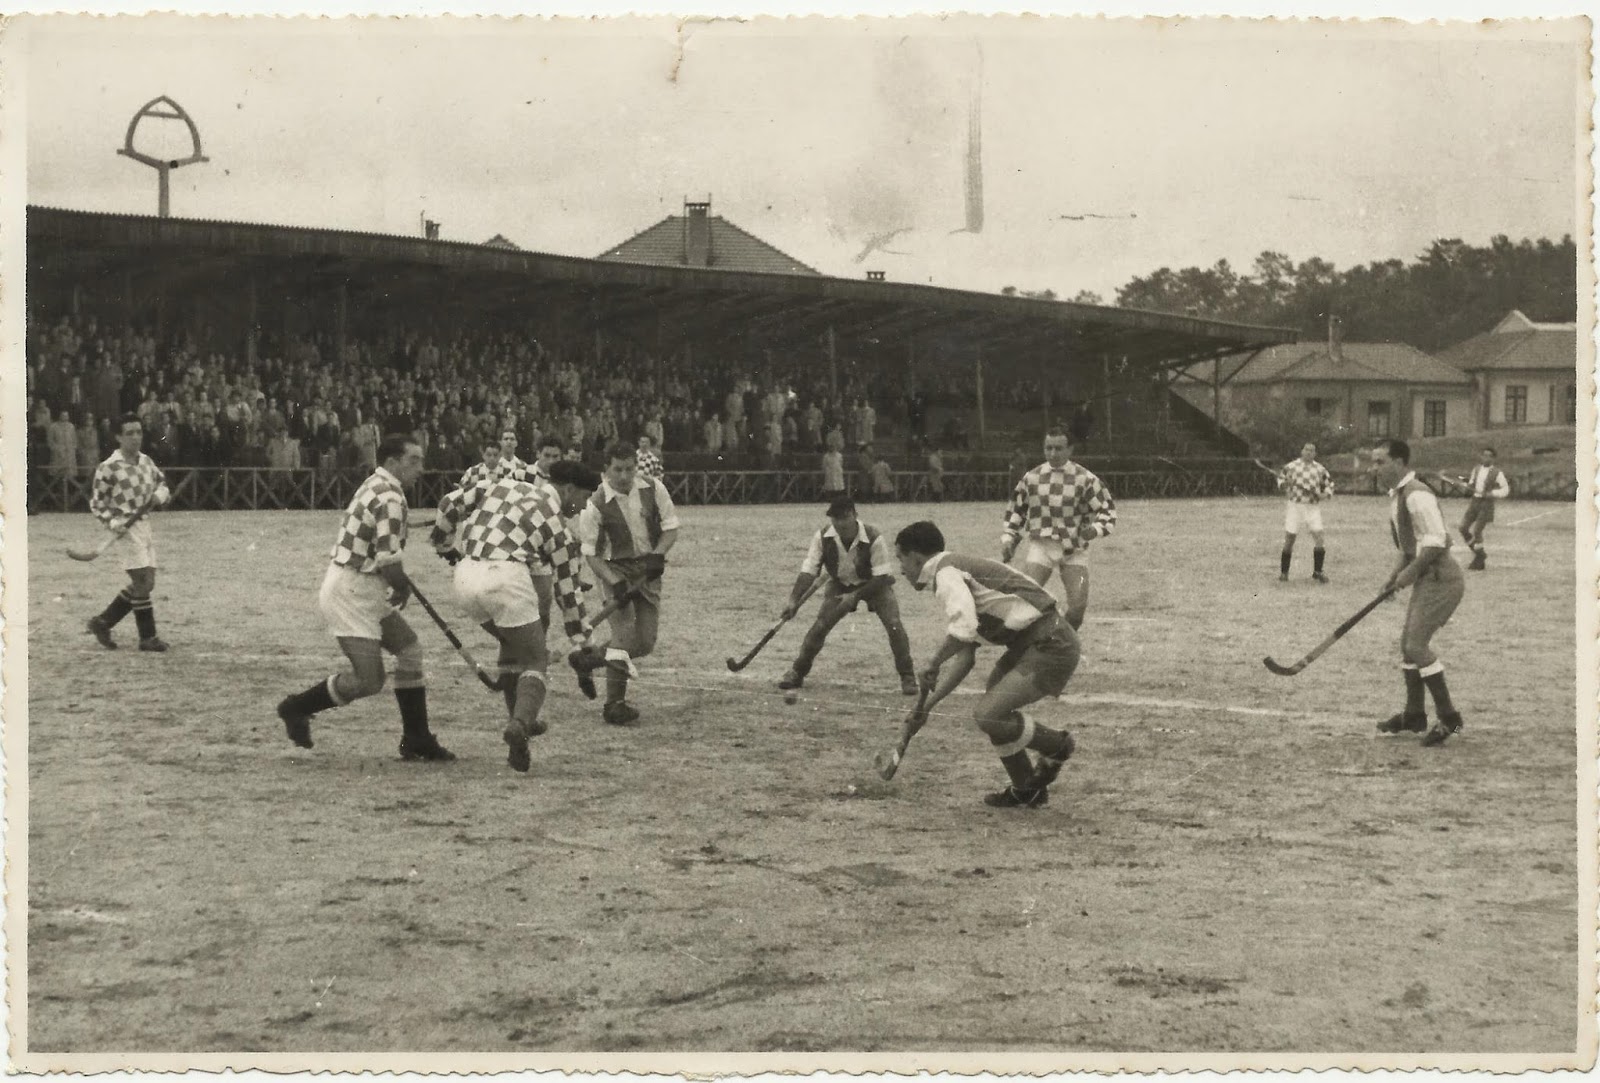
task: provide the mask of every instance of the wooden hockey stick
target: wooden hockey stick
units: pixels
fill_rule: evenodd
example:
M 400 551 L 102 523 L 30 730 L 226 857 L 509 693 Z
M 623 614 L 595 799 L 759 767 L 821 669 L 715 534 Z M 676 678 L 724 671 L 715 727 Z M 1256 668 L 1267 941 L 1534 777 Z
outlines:
M 726 659 L 727 668 L 732 672 L 739 672 L 746 668 L 750 663 L 791 617 L 782 617 L 769 629 L 746 655 L 739 659 L 731 657 Z M 823 577 L 819 576 L 806 591 L 796 605 L 796 613 L 821 585 Z
M 932 688 L 923 687 L 914 706 L 902 725 L 897 745 L 891 750 L 880 752 L 875 756 L 874 764 L 881 778 L 886 781 L 893 779 L 911 740 L 927 721 L 926 706 Z
M 1276 662 L 1270 656 L 1263 659 L 1265 666 L 1276 675 L 1285 676 L 1294 676 L 1302 671 L 1363 619 L 1395 593 L 1395 588 L 1390 588 L 1381 593 L 1340 625 L 1323 641 L 1304 657 L 1292 665 L 1286 666 Z
M 134 513 L 119 530 L 113 531 L 111 535 L 96 546 L 90 549 L 82 549 L 68 546 L 64 552 L 71 559 L 81 562 L 92 562 L 102 555 L 119 540 L 127 535 L 128 530 L 145 516 L 154 506 L 153 499 Z

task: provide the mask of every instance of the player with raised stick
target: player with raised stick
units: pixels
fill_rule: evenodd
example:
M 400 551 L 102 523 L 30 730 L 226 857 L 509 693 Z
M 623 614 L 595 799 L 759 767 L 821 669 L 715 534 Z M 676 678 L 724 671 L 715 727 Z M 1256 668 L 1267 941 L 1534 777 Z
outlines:
M 1048 803 L 1048 791 L 1075 747 L 1069 733 L 1039 724 L 1022 709 L 1043 698 L 1061 694 L 1080 659 L 1076 631 L 1058 614 L 1054 598 L 1036 581 L 997 561 L 946 552 L 943 534 L 933 522 L 920 521 L 903 528 L 896 537 L 896 554 L 902 572 L 918 591 L 932 586 L 948 620 L 944 641 L 919 674 L 919 682 L 928 693 L 919 713 L 922 720 L 963 682 L 972 669 L 980 640 L 1007 648 L 986 678 L 986 691 L 974 709 L 975 724 L 989 737 L 1009 778 L 1010 786 L 983 799 L 993 807 L 1039 808 Z M 1037 763 L 1027 755 L 1030 749 L 1038 754 Z
M 454 583 L 460 605 L 499 642 L 499 673 L 509 719 L 503 732 L 511 768 L 523 773 L 531 768 L 528 739 L 545 733 L 548 727 L 539 714 L 546 696 L 547 651 L 538 595 L 530 571 L 536 563 L 550 568 L 556 598 L 565 618 L 565 630 L 577 650 L 587 646 L 589 630 L 580 591 L 581 552 L 561 517 L 561 497 L 550 484 L 519 476 L 508 476 L 448 492 L 440 503 L 430 539 L 437 553 L 454 567 Z M 557 464 L 556 470 L 585 471 L 580 464 Z
M 1449 551 L 1452 543 L 1435 495 L 1409 466 L 1410 448 L 1404 441 L 1390 440 L 1376 446 L 1371 454 L 1373 473 L 1390 491 L 1390 534 L 1400 555 L 1384 589 L 1412 589 L 1401 640 L 1402 670 L 1407 690 L 1404 712 L 1377 724 L 1379 733 L 1425 732 L 1423 746 L 1437 746 L 1464 727 L 1462 717 L 1454 708 L 1446 684 L 1443 666 L 1430 646 L 1431 636 L 1448 621 L 1464 596 L 1464 575 Z M 1423 689 L 1432 695 L 1439 722 L 1432 728 L 1427 727 Z
M 167 644 L 158 637 L 152 599 L 157 566 L 152 527 L 147 512 L 171 500 L 163 473 L 142 449 L 142 425 L 138 415 L 123 416 L 117 430 L 118 449 L 96 467 L 89 501 L 91 514 L 115 536 L 111 546 L 125 549 L 124 566 L 130 581 L 102 612 L 88 620 L 87 629 L 105 649 L 118 649 L 110 631 L 130 612 L 134 613 L 141 651 L 166 652 Z
M 1507 476 L 1495 465 L 1496 453 L 1495 448 L 1486 446 L 1480 450 L 1480 461 L 1467 477 L 1453 477 L 1442 472 L 1438 475 L 1441 481 L 1466 492 L 1469 497 L 1469 504 L 1463 517 L 1457 528 L 1474 553 L 1467 570 L 1485 570 L 1487 553 L 1483 543 L 1485 528 L 1494 520 L 1494 503 L 1511 495 Z
M 1043 442 L 1046 462 L 1026 472 L 1016 486 L 1005 517 L 1000 553 L 1001 562 L 1010 563 L 1014 555 L 1020 557 L 1020 570 L 1044 588 L 1053 570 L 1060 575 L 1066 596 L 1066 621 L 1075 631 L 1082 625 L 1089 598 L 1087 551 L 1091 540 L 1108 536 L 1116 526 L 1116 509 L 1110 492 L 1096 475 L 1070 459 L 1075 439 L 1063 425 L 1048 428 Z
M 611 443 L 601 483 L 579 513 L 577 531 L 583 552 L 599 584 L 618 600 L 625 600 L 610 616 L 612 639 L 605 652 L 606 700 L 601 714 L 606 723 L 628 726 L 639 719 L 639 711 L 626 701 L 628 681 L 635 674 L 633 660 L 647 656 L 656 644 L 660 614 L 661 582 L 667 555 L 677 541 L 679 521 L 671 498 L 661 480 L 638 477 L 636 450 L 621 440 Z
M 1299 457 L 1290 461 L 1276 473 L 1277 485 L 1287 496 L 1284 525 L 1284 541 L 1280 556 L 1280 581 L 1288 581 L 1294 547 L 1301 530 L 1309 530 L 1313 540 L 1313 580 L 1326 585 L 1329 581 L 1324 571 L 1325 553 L 1324 530 L 1320 503 L 1332 497 L 1334 489 L 1331 473 L 1316 459 L 1317 449 L 1315 444 L 1307 442 L 1302 448 Z
M 456 757 L 439 743 L 429 727 L 421 644 L 400 611 L 412 589 L 403 565 L 408 510 L 404 492 L 423 471 L 423 451 L 412 435 L 386 435 L 378 447 L 379 466 L 358 488 L 346 510 L 319 593 L 318 607 L 350 664 L 350 671 L 332 675 L 281 701 L 277 709 L 290 739 L 300 747 L 313 748 L 310 721 L 317 713 L 377 694 L 385 684 L 384 651 L 395 657 L 394 692 L 404 732 L 398 749 L 403 760 L 446 762 Z
M 904 694 L 916 695 L 918 690 L 908 637 L 902 622 L 894 589 L 894 565 L 886 538 L 874 527 L 859 521 L 854 501 L 847 497 L 835 498 L 827 509 L 828 524 L 814 533 L 782 616 L 785 621 L 794 617 L 820 574 L 828 576 L 820 608 L 791 668 L 778 683 L 790 703 L 794 692 L 800 689 L 833 628 L 864 601 L 884 626 Z

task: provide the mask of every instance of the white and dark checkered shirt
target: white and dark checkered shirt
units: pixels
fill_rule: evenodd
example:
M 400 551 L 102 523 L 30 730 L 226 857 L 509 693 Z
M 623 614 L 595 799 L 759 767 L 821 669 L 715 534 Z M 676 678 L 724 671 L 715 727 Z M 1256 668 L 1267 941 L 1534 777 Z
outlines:
M 578 576 L 582 561 L 580 547 L 563 522 L 558 496 L 547 482 L 509 478 L 481 483 L 468 490 L 453 490 L 443 498 L 429 539 L 441 554 L 453 546 L 458 524 L 462 524 L 459 548 L 465 559 L 549 565 L 554 574 L 554 591 L 563 611 L 568 636 L 582 636 L 587 625 Z
M 653 452 L 642 450 L 636 452 L 637 471 L 639 475 L 651 479 L 661 479 L 664 475 L 664 466 L 660 457 Z
M 407 504 L 400 481 L 383 467 L 379 467 L 359 487 L 347 508 L 331 557 L 332 564 L 346 566 L 362 573 L 375 573 L 379 567 L 401 561 L 407 537 Z
M 94 474 L 90 499 L 90 512 L 105 526 L 114 529 L 150 502 L 158 490 L 165 485 L 164 475 L 149 456 L 141 452 L 136 462 L 129 462 L 119 449 L 100 464 Z
M 1097 476 L 1078 464 L 1068 461 L 1059 469 L 1045 463 L 1027 472 L 1017 484 L 1005 516 L 1003 541 L 1014 543 L 1024 535 L 1037 538 L 1060 540 L 1066 553 L 1086 548 L 1091 539 L 1110 535 L 1116 524 L 1115 505 L 1110 493 Z
M 1315 504 L 1333 495 L 1334 489 L 1331 475 L 1323 465 L 1315 461 L 1308 463 L 1297 457 L 1285 465 L 1279 473 L 1278 486 L 1286 492 L 1290 501 L 1294 503 Z
M 474 464 L 465 471 L 458 485 L 460 489 L 467 490 L 485 480 L 499 480 L 509 476 L 513 477 L 532 473 L 533 468 L 514 456 L 508 459 L 502 455 L 492 472 L 482 461 Z

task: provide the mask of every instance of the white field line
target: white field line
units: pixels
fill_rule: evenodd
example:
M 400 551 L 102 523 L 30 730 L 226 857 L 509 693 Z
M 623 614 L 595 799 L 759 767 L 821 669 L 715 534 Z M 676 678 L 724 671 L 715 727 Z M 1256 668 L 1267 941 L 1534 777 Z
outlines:
M 1549 511 L 1524 518 L 1505 524 L 1506 527 L 1514 527 L 1546 517 L 1567 509 L 1560 507 Z

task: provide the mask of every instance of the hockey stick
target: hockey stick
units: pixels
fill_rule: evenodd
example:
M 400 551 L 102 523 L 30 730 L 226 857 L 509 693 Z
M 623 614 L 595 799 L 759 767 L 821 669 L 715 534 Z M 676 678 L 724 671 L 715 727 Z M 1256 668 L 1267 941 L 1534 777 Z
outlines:
M 120 529 L 91 549 L 81 549 L 68 546 L 64 552 L 71 559 L 81 562 L 92 562 L 102 555 L 119 540 L 124 537 L 132 526 L 143 518 L 154 506 L 153 499 L 134 513 Z
M 456 650 L 474 671 L 481 682 L 492 691 L 501 691 L 501 682 L 496 677 L 492 677 L 475 658 L 425 596 L 413 582 L 410 587 L 412 594 Z
M 1277 478 L 1281 477 L 1281 472 L 1273 469 L 1265 464 L 1260 459 L 1252 459 L 1252 462 L 1259 468 Z
M 730 657 L 726 659 L 727 668 L 732 672 L 739 672 L 746 668 L 750 663 L 790 618 L 782 617 L 768 630 L 748 653 L 741 660 Z M 795 607 L 797 612 L 820 586 L 822 581 L 820 575 L 805 592 Z
M 1286 666 L 1279 664 L 1269 656 L 1263 659 L 1265 665 L 1274 674 L 1282 676 L 1293 676 L 1299 673 L 1320 656 L 1347 632 L 1395 593 L 1395 588 L 1390 588 L 1385 590 L 1340 625 L 1323 641 L 1304 657 L 1292 665 Z
M 894 749 L 878 753 L 875 757 L 874 764 L 881 778 L 886 781 L 893 778 L 913 736 L 920 730 L 927 720 L 925 709 L 931 691 L 930 687 L 922 687 L 916 703 L 902 725 L 898 742 Z

